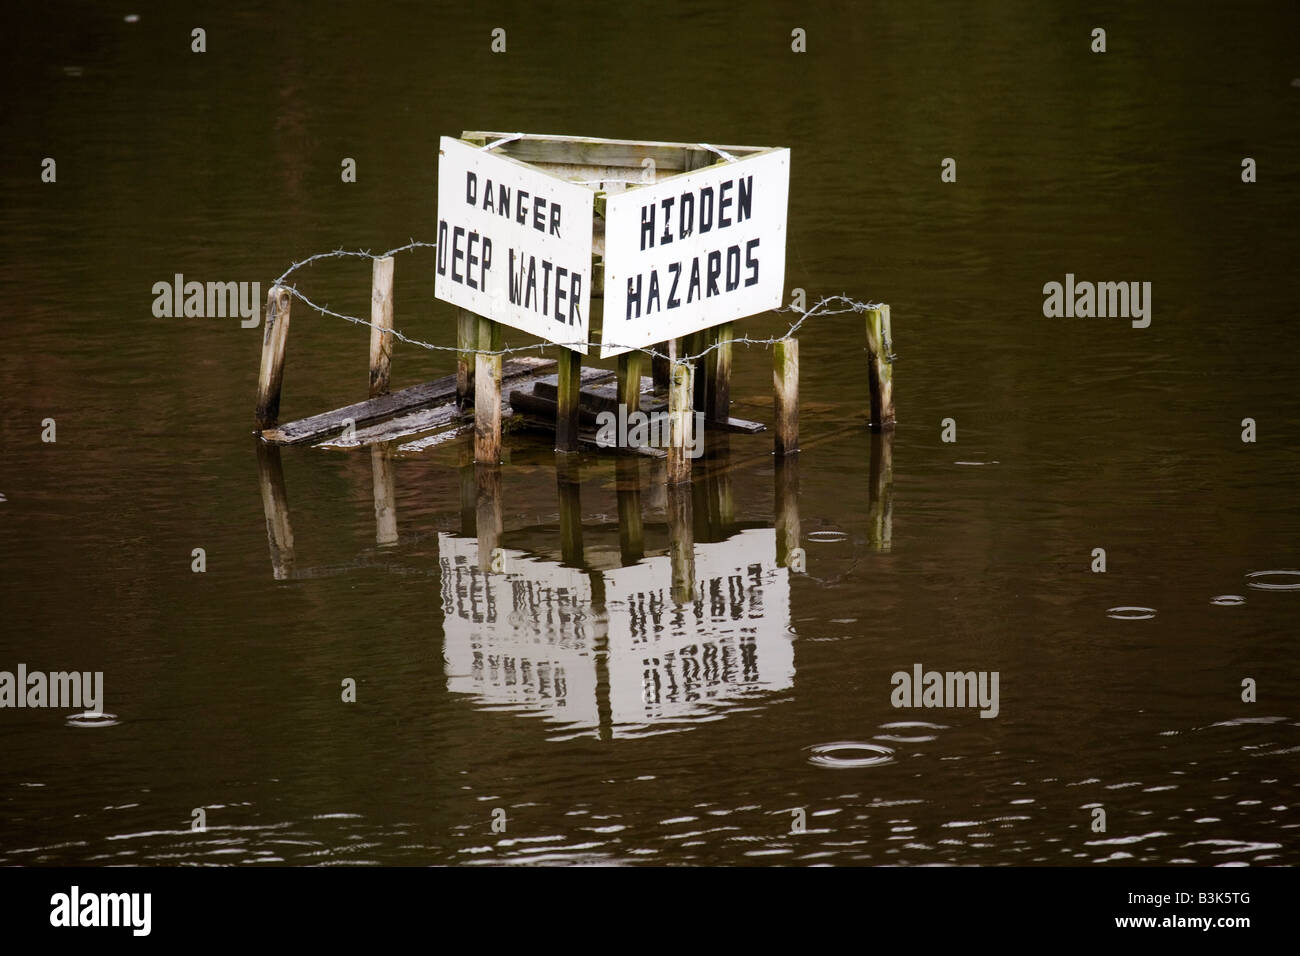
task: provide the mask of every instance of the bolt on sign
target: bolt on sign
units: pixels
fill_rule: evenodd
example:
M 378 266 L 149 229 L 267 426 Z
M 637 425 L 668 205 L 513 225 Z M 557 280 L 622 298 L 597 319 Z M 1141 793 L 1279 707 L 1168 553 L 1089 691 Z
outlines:
M 600 139 L 583 137 L 470 132 L 440 139 L 435 296 L 474 313 L 586 354 L 595 329 L 599 329 L 602 359 L 779 307 L 783 297 L 790 154 L 789 149 Z
M 592 228 L 594 192 L 503 155 L 486 151 L 447 136 L 440 139 L 435 296 L 479 315 L 586 354 L 588 341 L 592 284 Z

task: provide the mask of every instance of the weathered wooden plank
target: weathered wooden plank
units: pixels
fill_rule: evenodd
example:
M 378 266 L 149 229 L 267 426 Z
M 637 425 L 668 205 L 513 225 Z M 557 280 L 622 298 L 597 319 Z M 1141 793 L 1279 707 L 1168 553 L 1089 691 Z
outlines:
M 369 396 L 373 398 L 390 392 L 390 375 L 393 346 L 394 309 L 393 296 L 394 259 L 390 256 L 374 259 L 372 273 L 371 329 L 369 359 Z
M 539 134 L 526 134 L 520 138 L 496 147 L 493 152 L 525 162 L 640 169 L 645 158 L 653 159 L 657 170 L 679 172 L 710 164 L 720 157 L 696 144 L 655 141 L 621 140 Z M 462 133 L 461 139 L 485 143 L 515 134 L 485 131 L 467 131 Z M 718 148 L 738 157 L 755 154 L 771 147 L 733 146 L 719 146 Z
M 373 424 L 396 415 L 449 401 L 456 396 L 457 375 L 448 375 L 430 382 L 408 387 L 385 395 L 305 418 L 263 431 L 262 438 L 271 444 L 294 445 L 319 441 L 342 432 L 350 420 L 355 427 Z M 523 356 L 504 363 L 502 369 L 502 383 L 530 375 L 543 374 L 556 366 L 554 360 L 530 356 Z
M 405 439 L 418 434 L 462 422 L 467 414 L 453 401 L 444 404 L 393 417 L 373 425 L 355 430 L 349 438 L 342 435 L 317 443 L 316 447 L 346 449 Z

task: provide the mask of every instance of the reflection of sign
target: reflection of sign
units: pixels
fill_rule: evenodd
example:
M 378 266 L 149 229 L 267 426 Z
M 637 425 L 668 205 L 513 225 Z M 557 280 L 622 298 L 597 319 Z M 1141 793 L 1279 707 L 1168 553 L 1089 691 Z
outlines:
M 789 633 L 789 571 L 776 564 L 774 529 L 747 530 L 722 543 L 695 545 L 696 601 L 678 606 L 672 600 L 670 559 L 666 556 L 647 559 L 635 566 L 605 572 L 609 628 L 611 700 L 615 727 L 622 734 L 663 721 L 703 716 L 712 709 L 748 695 L 791 687 L 794 675 L 793 647 Z
M 787 210 L 790 165 L 788 149 L 776 149 L 608 196 L 605 238 L 605 298 L 603 332 L 602 358 L 780 306 L 783 293 Z
M 608 694 L 613 736 L 635 735 L 664 722 L 696 719 L 750 696 L 791 687 L 794 675 L 793 648 L 789 633 L 789 571 L 776 565 L 773 529 L 746 530 L 725 542 L 695 546 L 696 601 L 680 606 L 672 601 L 672 565 L 668 556 L 649 557 L 635 566 L 587 573 L 506 549 L 505 575 L 479 571 L 477 540 L 439 535 L 446 669 L 449 690 L 472 695 L 484 704 L 514 706 L 587 730 L 600 725 L 595 647 L 607 633 Z M 602 615 L 593 610 L 592 579 L 599 574 L 607 601 Z
M 580 571 L 529 559 L 522 551 L 504 550 L 507 575 L 484 573 L 479 569 L 477 541 L 443 534 L 439 535 L 442 604 L 444 619 L 446 674 L 450 691 L 475 695 L 487 703 L 516 705 L 528 711 L 540 711 L 552 719 L 594 728 L 597 722 L 595 664 L 592 652 L 591 590 L 589 576 Z
M 583 343 L 577 350 L 586 353 L 588 340 L 594 193 L 585 187 L 571 184 L 524 164 L 468 145 L 450 137 L 441 137 L 438 182 L 438 215 L 435 296 L 462 308 L 557 343 Z

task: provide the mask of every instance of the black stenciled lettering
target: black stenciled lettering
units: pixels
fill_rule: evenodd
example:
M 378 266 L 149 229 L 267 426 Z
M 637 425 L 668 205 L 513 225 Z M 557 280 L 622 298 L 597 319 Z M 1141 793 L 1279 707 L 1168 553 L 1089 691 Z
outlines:
M 719 294 L 717 280 L 721 274 L 721 253 L 715 250 L 708 253 L 707 258 L 706 298 Z
M 669 265 L 669 270 L 673 277 L 669 293 L 667 298 L 666 307 L 672 309 L 679 307 L 681 303 L 677 296 L 677 288 L 679 283 L 681 271 L 681 263 L 675 262 Z
M 734 180 L 727 180 L 721 184 L 719 191 L 719 203 L 718 224 L 719 228 L 724 228 L 732 224 L 727 212 L 728 208 L 732 205 L 733 201 L 728 195 L 729 190 L 734 186 Z
M 460 241 L 465 233 L 464 227 L 456 226 L 453 231 L 452 250 L 451 277 L 453 281 L 459 283 L 463 282 L 463 276 L 457 272 L 457 259 L 464 259 L 464 252 L 460 247 Z

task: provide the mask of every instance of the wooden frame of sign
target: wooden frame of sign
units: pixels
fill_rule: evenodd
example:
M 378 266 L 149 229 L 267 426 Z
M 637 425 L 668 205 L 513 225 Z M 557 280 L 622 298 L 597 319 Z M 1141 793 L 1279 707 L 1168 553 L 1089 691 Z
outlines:
M 479 351 L 499 349 L 499 324 L 509 325 L 561 345 L 556 402 L 556 448 L 563 452 L 577 449 L 582 356 L 598 332 L 602 357 L 619 356 L 617 398 L 632 411 L 640 402 L 644 347 L 666 354 L 669 340 L 684 338 L 682 353 L 709 351 L 689 402 L 712 422 L 728 423 L 732 321 L 780 306 L 783 291 L 789 156 L 788 149 L 468 131 L 457 140 L 445 136 L 440 144 L 436 296 L 461 307 L 458 394 L 476 397 L 476 461 L 495 464 L 500 452 L 498 363 Z M 689 477 L 689 459 L 669 448 L 669 479 Z M 678 407 L 669 411 L 687 415 L 691 409 Z

